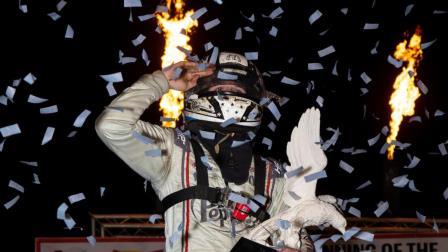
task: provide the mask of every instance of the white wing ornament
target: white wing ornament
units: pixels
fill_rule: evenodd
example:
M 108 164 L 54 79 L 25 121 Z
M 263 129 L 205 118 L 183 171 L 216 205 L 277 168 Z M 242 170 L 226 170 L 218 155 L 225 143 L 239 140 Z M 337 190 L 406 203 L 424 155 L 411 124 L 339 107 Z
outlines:
M 323 171 L 327 163 L 327 159 L 320 145 L 320 111 L 315 108 L 309 108 L 302 115 L 297 126 L 293 130 L 291 134 L 291 139 L 287 145 L 287 154 L 290 165 L 286 167 L 287 173 L 299 169 L 304 169 L 297 175 L 289 177 L 285 176 L 285 187 L 283 195 L 283 201 L 289 208 L 281 212 L 262 223 L 251 231 L 246 237 L 261 244 L 266 245 L 266 239 L 273 234 L 278 233 L 278 239 L 287 247 L 294 248 L 301 248 L 299 233 L 301 228 L 309 226 L 331 225 L 342 233 L 345 233 L 346 220 L 337 208 L 335 197 L 328 195 L 324 195 L 317 197 L 315 193 L 316 189 L 317 179 L 308 182 L 304 181 L 306 176 Z M 278 223 L 288 223 L 287 228 Z

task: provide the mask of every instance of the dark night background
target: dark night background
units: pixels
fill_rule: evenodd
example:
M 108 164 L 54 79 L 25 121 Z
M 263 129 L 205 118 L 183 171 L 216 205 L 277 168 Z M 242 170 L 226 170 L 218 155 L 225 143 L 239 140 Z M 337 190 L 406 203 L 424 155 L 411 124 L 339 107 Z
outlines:
M 191 37 L 194 53 L 204 58 L 212 52 L 204 52 L 203 45 L 210 40 L 218 48 L 242 52 L 259 51 L 259 58 L 256 62 L 262 72 L 279 70 L 283 73 L 265 78 L 266 88 L 291 100 L 279 109 L 282 114 L 275 133 L 264 127 L 260 133 L 273 140 L 272 151 L 267 151 L 265 145 L 258 145 L 258 151 L 286 162 L 285 148 L 291 131 L 306 107 L 317 106 L 316 97 L 323 97 L 321 136 L 326 141 L 333 134 L 325 128 L 339 128 L 342 134 L 335 145 L 326 152 L 329 160 L 327 168 L 328 178 L 320 180 L 318 190 L 320 194 L 327 193 L 343 199 L 359 197 L 360 201 L 350 205 L 362 210 L 362 216 L 372 216 L 378 202 L 388 199 L 391 207 L 382 217 L 415 217 L 415 210 L 431 218 L 448 218 L 448 203 L 442 196 L 448 185 L 446 174 L 448 156 L 441 156 L 437 145 L 448 140 L 447 115 L 434 117 L 435 110 L 448 111 L 445 61 L 448 57 L 446 24 L 448 20 L 448 7 L 436 1 L 310 1 L 234 1 L 224 0 L 222 6 L 210 0 L 205 1 L 187 0 L 186 9 L 208 8 L 208 12 L 199 19 L 199 26 Z M 22 0 L 28 7 L 28 14 L 18 9 L 19 1 L 5 1 L 0 9 L 1 27 L 1 43 L 0 94 L 4 94 L 13 81 L 32 73 L 38 78 L 32 86 L 21 80 L 13 100 L 6 106 L 0 104 L 0 127 L 18 123 L 22 133 L 7 138 L 0 156 L 0 201 L 2 205 L 20 194 L 20 200 L 8 210 L 2 206 L 0 210 L 2 225 L 2 243 L 21 247 L 17 251 L 32 251 L 34 238 L 38 236 L 90 236 L 88 213 L 155 213 L 159 210 L 150 185 L 144 191 L 144 181 L 103 145 L 94 131 L 94 120 L 114 97 L 108 95 L 105 81 L 98 75 L 122 72 L 124 81 L 114 85 L 118 92 L 129 86 L 143 74 L 159 69 L 164 42 L 163 36 L 155 32 L 156 19 L 139 22 L 138 16 L 153 13 L 159 1 L 142 0 L 143 7 L 132 9 L 133 22 L 129 22 L 130 10 L 123 7 L 123 0 L 70 1 L 59 13 L 61 19 L 54 21 L 46 14 L 56 11 L 57 0 L 40 1 Z M 372 148 L 366 141 L 378 134 L 383 126 L 388 124 L 390 111 L 388 103 L 394 79 L 400 71 L 387 62 L 387 56 L 392 55 L 396 45 L 415 31 L 417 24 L 423 29 L 423 42 L 437 41 L 425 51 L 417 75 L 429 87 L 429 93 L 417 99 L 416 114 L 422 117 L 422 123 L 404 120 L 398 137 L 399 141 L 413 144 L 407 150 L 396 150 L 395 161 L 389 161 L 379 151 L 385 140 L 384 134 Z M 56 208 L 63 202 L 68 203 L 67 196 L 83 192 L 87 199 L 70 206 L 68 211 L 77 223 L 77 228 L 69 232 L 63 222 L 56 219 Z M 421 192 L 413 192 L 409 188 L 393 188 L 391 178 L 407 173 Z M 81 129 L 72 126 L 75 119 L 85 108 L 92 112 Z M 159 124 L 158 107 L 152 106 L 143 117 Z M 47 126 L 56 128 L 53 139 L 45 145 L 40 145 Z M 403 169 L 409 162 L 405 154 L 419 157 L 421 161 L 415 169 Z M 125 56 L 137 58 L 137 62 L 123 65 L 117 62 L 120 49 Z M 42 116 L 38 109 L 56 104 L 60 112 Z M 335 53 L 319 59 L 317 51 L 331 45 L 336 49 Z M 209 31 L 204 31 L 203 24 L 217 17 L 222 23 Z M 29 94 L 49 99 L 43 104 L 27 104 Z M 317 8 L 324 15 L 311 26 L 307 19 Z M 351 175 L 338 167 L 341 159 L 356 168 Z M 284 11 L 279 19 L 264 18 L 280 5 Z M 340 151 L 352 147 L 366 149 L 367 153 L 352 155 Z M 235 30 L 250 26 L 254 32 L 243 31 L 243 40 L 235 41 Z M 301 81 L 300 85 L 292 86 L 279 82 L 283 76 Z M 23 194 L 8 187 L 10 179 L 26 188 Z M 307 63 L 320 62 L 325 70 L 307 71 Z M 141 33 L 147 37 L 141 45 L 135 46 L 130 42 Z M 74 28 L 74 39 L 64 38 L 68 23 Z M 147 67 L 141 57 L 143 47 L 152 61 Z M 377 30 L 363 30 L 364 23 L 379 23 Z M 359 77 L 365 71 L 373 81 L 366 85 Z M 373 184 L 361 190 L 354 190 L 368 179 Z M 279 31 L 276 38 L 268 34 L 273 24 Z M 26 166 L 19 161 L 37 161 L 38 167 Z M 409 4 L 416 4 L 407 17 L 403 14 Z M 339 77 L 331 74 L 336 59 Z M 275 119 L 266 109 L 266 124 Z M 33 173 L 38 174 L 41 184 L 33 184 Z M 255 15 L 255 23 L 248 20 L 241 15 Z M 306 90 L 312 81 L 315 87 L 308 95 Z M 79 132 L 72 138 L 66 137 L 73 129 Z M 361 96 L 361 87 L 369 88 L 369 92 Z M 100 197 L 100 187 L 106 187 L 104 197 Z M 378 40 L 377 54 L 370 53 Z M 340 9 L 346 7 L 349 12 L 345 16 Z M 346 79 L 350 68 L 352 80 Z M 318 34 L 329 29 L 323 36 Z M 429 119 L 424 113 L 429 110 Z

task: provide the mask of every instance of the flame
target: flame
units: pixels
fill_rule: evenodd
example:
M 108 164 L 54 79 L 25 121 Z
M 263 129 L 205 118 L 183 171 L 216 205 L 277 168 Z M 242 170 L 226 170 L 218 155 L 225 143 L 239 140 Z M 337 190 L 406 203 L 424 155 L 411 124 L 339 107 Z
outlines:
M 389 103 L 392 109 L 391 119 L 389 125 L 391 130 L 389 135 L 387 138 L 387 143 L 390 144 L 396 139 L 399 131 L 399 128 L 404 116 L 411 116 L 414 114 L 415 102 L 420 95 L 419 89 L 415 85 L 414 81 L 417 74 L 416 70 L 420 60 L 422 59 L 423 53 L 421 47 L 421 31 L 418 26 L 415 33 L 411 38 L 409 42 L 405 40 L 397 45 L 394 55 L 397 60 L 402 60 L 403 62 L 407 62 L 407 66 L 402 68 L 402 72 L 396 77 L 393 87 L 394 91 L 391 96 Z M 391 144 L 388 148 L 388 159 L 391 160 L 393 159 L 395 145 Z
M 165 44 L 164 53 L 162 57 L 162 68 L 166 67 L 172 64 L 186 59 L 186 55 L 177 48 L 179 46 L 191 51 L 193 49 L 189 44 L 190 39 L 189 34 L 191 32 L 192 28 L 198 26 L 197 20 L 190 19 L 194 12 L 193 10 L 187 11 L 184 15 L 183 11 L 184 3 L 182 0 L 174 0 L 174 2 L 167 0 L 168 12 L 158 13 L 157 16 L 158 24 L 163 30 L 166 43 Z M 183 92 L 170 89 L 169 92 L 162 96 L 159 110 L 163 111 L 163 118 L 173 118 L 173 121 L 163 121 L 161 126 L 174 128 L 178 119 L 182 112 L 184 96 Z M 172 3 L 174 6 L 174 12 L 173 16 L 170 15 Z

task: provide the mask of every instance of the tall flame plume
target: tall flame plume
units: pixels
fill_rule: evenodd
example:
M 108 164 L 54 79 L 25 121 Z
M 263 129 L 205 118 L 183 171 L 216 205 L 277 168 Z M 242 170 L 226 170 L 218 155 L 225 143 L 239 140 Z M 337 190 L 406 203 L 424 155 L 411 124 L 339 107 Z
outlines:
M 191 51 L 193 49 L 189 43 L 190 39 L 189 35 L 194 27 L 198 26 L 197 20 L 190 19 L 194 12 L 192 9 L 184 13 L 183 10 L 185 3 L 181 0 L 167 0 L 168 12 L 157 13 L 157 17 L 158 23 L 164 32 L 165 44 L 164 53 L 162 57 L 162 68 L 166 67 L 172 64 L 186 59 L 186 55 L 177 48 L 179 46 Z M 173 121 L 162 121 L 162 126 L 174 128 L 176 126 L 176 122 L 182 113 L 183 108 L 184 94 L 180 91 L 170 89 L 169 92 L 161 97 L 159 110 L 163 111 L 163 117 L 166 118 L 173 119 Z M 174 10 L 172 10 L 172 6 L 174 6 Z
M 422 60 L 423 54 L 421 47 L 421 30 L 418 26 L 416 30 L 409 42 L 405 40 L 397 45 L 394 55 L 395 58 L 404 62 L 408 62 L 406 66 L 402 68 L 402 72 L 396 77 L 393 87 L 394 91 L 391 96 L 389 103 L 392 109 L 391 118 L 389 124 L 391 130 L 389 135 L 387 138 L 387 143 L 389 144 L 387 156 L 389 160 L 392 160 L 394 156 L 394 150 L 395 146 L 393 143 L 398 136 L 399 128 L 404 116 L 411 116 L 414 114 L 415 102 L 420 95 L 419 89 L 415 84 L 415 79 L 417 75 L 417 68 L 420 61 Z

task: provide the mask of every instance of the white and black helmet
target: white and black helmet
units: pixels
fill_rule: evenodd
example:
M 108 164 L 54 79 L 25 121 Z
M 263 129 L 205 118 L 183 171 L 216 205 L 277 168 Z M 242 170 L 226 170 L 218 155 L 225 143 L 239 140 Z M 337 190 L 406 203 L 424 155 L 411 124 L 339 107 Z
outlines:
M 265 94 L 265 89 L 263 83 L 262 76 L 254 64 L 238 53 L 220 52 L 213 74 L 199 79 L 197 85 L 192 89 L 188 91 L 185 100 L 184 121 L 187 125 L 194 122 L 201 121 L 218 123 L 222 123 L 230 120 L 234 120 L 232 124 L 252 128 L 257 127 L 261 124 L 262 112 L 262 108 L 259 103 L 261 99 Z M 218 89 L 214 91 L 209 90 L 214 86 L 223 84 L 230 84 L 242 88 L 245 92 L 222 91 Z

